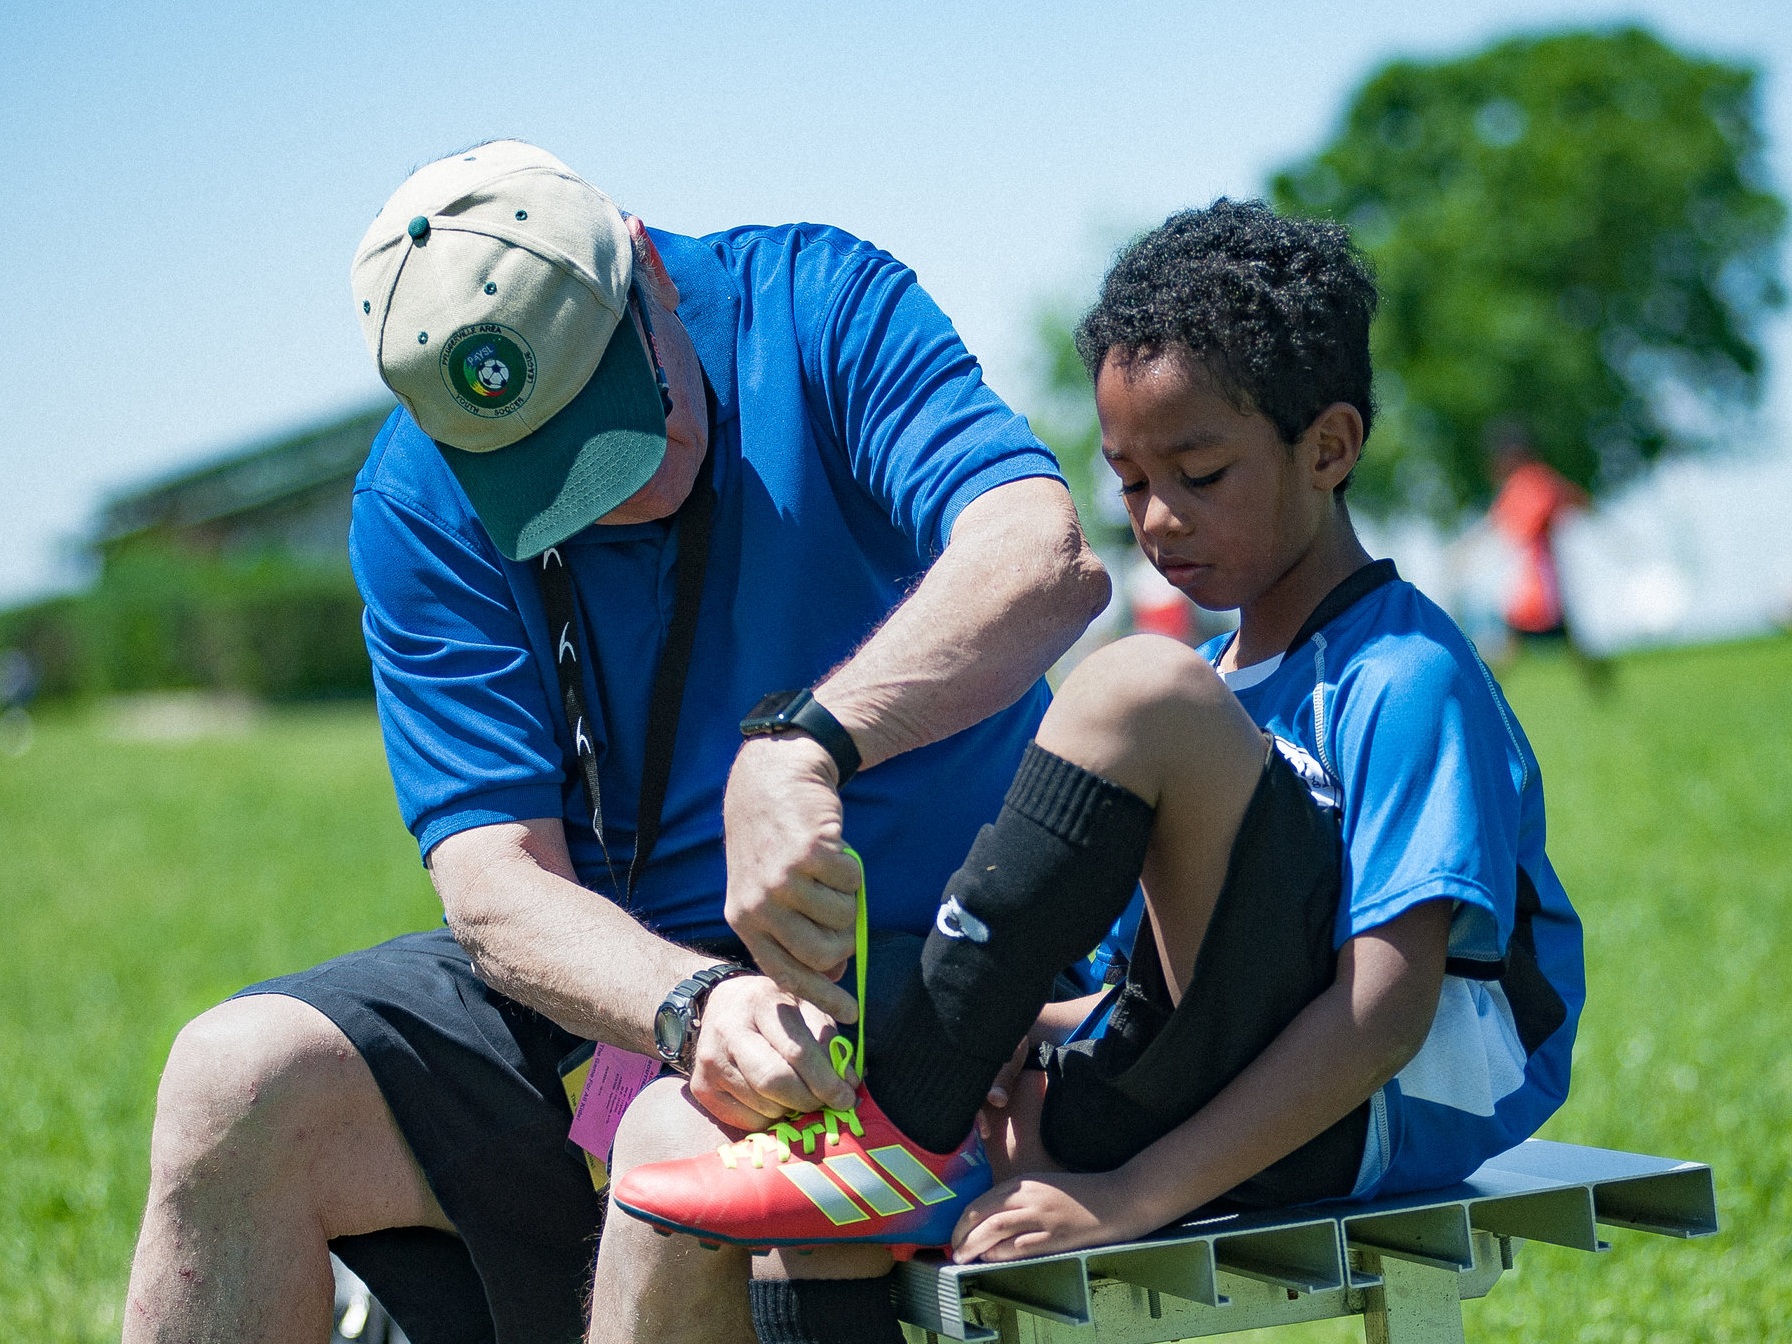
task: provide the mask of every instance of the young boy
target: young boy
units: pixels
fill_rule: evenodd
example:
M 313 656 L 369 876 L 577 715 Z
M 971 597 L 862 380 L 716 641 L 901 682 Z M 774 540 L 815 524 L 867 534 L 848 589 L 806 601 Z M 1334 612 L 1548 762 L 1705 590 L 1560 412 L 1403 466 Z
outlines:
M 1239 631 L 1196 652 L 1154 635 L 1123 640 L 1091 656 L 1065 681 L 994 822 L 978 837 L 892 1010 L 871 1012 L 869 1061 L 856 1110 L 797 1119 L 702 1157 L 639 1167 L 617 1184 L 616 1203 L 662 1227 L 757 1247 L 819 1242 L 951 1243 L 955 1260 L 1003 1260 L 1138 1237 L 1217 1199 L 1264 1206 L 1448 1185 L 1532 1133 L 1563 1100 L 1584 985 L 1579 924 L 1544 853 L 1544 806 L 1536 760 L 1496 684 L 1449 617 L 1360 546 L 1343 496 L 1373 419 L 1368 338 L 1375 286 L 1343 229 L 1224 200 L 1174 217 L 1123 252 L 1076 337 L 1094 383 L 1103 443 L 1141 549 L 1170 582 L 1207 609 L 1239 609 Z M 1096 946 L 1137 885 L 1147 904 L 1124 984 L 1110 1004 L 1047 1005 L 1055 972 Z M 1005 1100 L 991 1156 L 1004 1180 L 991 1189 L 974 1125 L 985 1096 Z M 1006 1068 L 1021 1042 L 1037 1045 L 1038 1071 Z

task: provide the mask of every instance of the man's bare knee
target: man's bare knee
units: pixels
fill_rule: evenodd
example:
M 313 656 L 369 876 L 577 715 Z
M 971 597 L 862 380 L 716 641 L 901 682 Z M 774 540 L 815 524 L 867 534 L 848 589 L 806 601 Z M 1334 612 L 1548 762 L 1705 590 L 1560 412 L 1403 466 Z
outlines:
M 152 1147 L 156 1166 L 194 1167 L 225 1149 L 277 1142 L 294 1123 L 293 1109 L 307 1109 L 311 1091 L 302 1075 L 317 1072 L 317 1055 L 337 1050 L 353 1053 L 350 1044 L 321 1014 L 294 999 L 270 995 L 227 1001 L 186 1024 L 175 1040 L 158 1090 L 156 1127 Z
M 345 1035 L 317 1009 L 285 995 L 260 995 L 226 1002 L 190 1022 L 176 1038 L 160 1085 L 151 1148 L 152 1198 L 215 1197 L 237 1190 L 312 1208 L 333 1235 L 413 1223 L 448 1228 L 368 1069 Z
M 700 1249 L 695 1238 L 681 1235 L 658 1236 L 650 1225 L 612 1208 L 604 1224 L 595 1271 L 590 1340 L 597 1344 L 643 1339 L 751 1340 L 752 1326 L 747 1308 L 748 1256 L 738 1248 Z M 682 1079 L 666 1078 L 649 1085 L 627 1109 L 614 1140 L 610 1170 L 614 1179 L 645 1163 L 697 1155 L 738 1135 L 724 1128 L 695 1102 Z
M 695 1101 L 682 1079 L 664 1078 L 649 1085 L 628 1108 L 618 1128 L 613 1145 L 610 1169 L 615 1176 L 646 1163 L 699 1155 L 739 1135 L 725 1128 Z

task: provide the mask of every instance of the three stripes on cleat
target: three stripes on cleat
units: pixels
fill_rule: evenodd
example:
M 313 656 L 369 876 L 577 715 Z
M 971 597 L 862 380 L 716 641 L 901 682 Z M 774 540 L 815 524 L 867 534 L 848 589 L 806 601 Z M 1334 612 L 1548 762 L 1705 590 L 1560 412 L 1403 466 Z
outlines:
M 915 1205 L 856 1152 L 826 1158 L 821 1162 L 785 1162 L 776 1168 L 837 1227 L 867 1221 L 870 1216 L 846 1193 L 856 1194 L 876 1215 L 891 1216 L 911 1211 Z M 867 1150 L 870 1157 L 915 1200 L 929 1206 L 952 1199 L 955 1193 L 900 1144 Z M 840 1182 L 829 1180 L 823 1168 Z

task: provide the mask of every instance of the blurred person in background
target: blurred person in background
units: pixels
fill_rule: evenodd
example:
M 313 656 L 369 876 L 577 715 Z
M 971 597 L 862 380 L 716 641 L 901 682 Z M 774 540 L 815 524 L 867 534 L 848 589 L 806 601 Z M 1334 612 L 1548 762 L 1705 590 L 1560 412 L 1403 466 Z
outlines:
M 1512 546 L 1518 563 L 1501 613 L 1509 633 L 1504 662 L 1516 656 L 1528 641 L 1561 642 L 1575 661 L 1590 688 L 1600 692 L 1610 687 L 1610 661 L 1588 654 L 1575 639 L 1565 613 L 1555 547 L 1555 531 L 1565 519 L 1590 507 L 1588 493 L 1539 458 L 1529 434 L 1516 419 L 1495 420 L 1488 430 L 1489 468 L 1497 490 L 1487 516 L 1495 531 Z

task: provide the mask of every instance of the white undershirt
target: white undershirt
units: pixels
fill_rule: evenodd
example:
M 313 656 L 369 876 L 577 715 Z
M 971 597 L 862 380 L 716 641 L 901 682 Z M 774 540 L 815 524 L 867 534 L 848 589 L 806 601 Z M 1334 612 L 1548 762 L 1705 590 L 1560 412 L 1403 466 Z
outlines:
M 1234 692 L 1245 690 L 1260 684 L 1276 672 L 1282 663 L 1285 655 L 1278 653 L 1270 658 L 1248 666 L 1221 673 L 1225 684 Z

